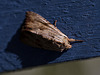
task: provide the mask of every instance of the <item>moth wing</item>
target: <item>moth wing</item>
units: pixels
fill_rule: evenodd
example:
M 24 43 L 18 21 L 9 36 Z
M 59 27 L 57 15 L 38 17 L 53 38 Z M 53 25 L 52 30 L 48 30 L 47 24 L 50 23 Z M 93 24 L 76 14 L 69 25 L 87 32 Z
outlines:
M 21 40 L 25 43 L 30 45 L 34 47 L 37 47 L 46 49 L 60 51 L 65 49 L 67 45 L 65 45 L 65 42 L 63 40 L 65 39 L 67 41 L 66 44 L 68 43 L 67 36 L 64 34 L 58 29 L 48 21 L 46 19 L 39 15 L 33 12 L 28 11 L 26 14 L 26 17 L 24 25 L 22 28 L 22 38 Z
M 29 26 L 34 26 L 34 25 L 40 26 L 41 23 L 43 23 L 43 26 L 44 24 L 48 26 L 48 24 L 52 24 L 44 18 L 36 13 L 29 11 L 26 12 L 26 19 L 25 19 L 25 24 L 28 26 L 29 25 Z M 30 24 L 27 24 L 27 23 L 30 23 Z M 32 24 L 30 25 L 30 24 Z M 35 27 L 36 28 L 36 27 Z

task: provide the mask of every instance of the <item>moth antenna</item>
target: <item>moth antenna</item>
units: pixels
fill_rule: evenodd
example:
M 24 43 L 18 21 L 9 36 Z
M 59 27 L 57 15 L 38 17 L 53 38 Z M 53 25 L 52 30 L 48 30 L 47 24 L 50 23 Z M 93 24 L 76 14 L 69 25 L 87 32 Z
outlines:
M 54 21 L 54 26 L 56 27 L 57 20 Z
M 83 42 L 83 40 L 79 40 L 73 39 L 68 39 L 69 42 Z

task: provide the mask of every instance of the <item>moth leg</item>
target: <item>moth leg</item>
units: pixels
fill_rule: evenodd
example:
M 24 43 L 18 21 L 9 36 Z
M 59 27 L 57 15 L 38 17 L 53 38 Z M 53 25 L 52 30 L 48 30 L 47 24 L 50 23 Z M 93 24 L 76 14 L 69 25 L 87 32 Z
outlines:
M 73 45 L 68 44 L 67 47 L 68 49 L 73 47 L 71 46 Z
M 56 27 L 57 20 L 54 21 L 54 26 Z
M 68 39 L 69 42 L 75 42 L 76 41 L 83 42 L 83 40 L 79 40 L 73 39 Z

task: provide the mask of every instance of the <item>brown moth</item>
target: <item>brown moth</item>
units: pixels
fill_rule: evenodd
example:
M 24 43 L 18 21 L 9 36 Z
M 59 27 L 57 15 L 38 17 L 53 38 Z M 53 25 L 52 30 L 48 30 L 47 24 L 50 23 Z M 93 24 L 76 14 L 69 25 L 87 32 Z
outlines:
M 53 25 L 48 21 L 44 18 L 38 14 L 30 11 L 28 11 L 27 13 L 26 11 L 26 16 L 24 24 L 21 29 L 21 36 L 20 38 L 22 42 L 33 47 L 42 48 L 48 50 L 58 51 L 63 52 L 61 51 L 66 50 L 72 47 L 72 45 L 70 45 L 70 42 L 78 41 L 82 42 L 82 40 L 80 40 L 70 39 L 57 28 L 56 25 L 57 19 L 55 22 L 55 26 Z

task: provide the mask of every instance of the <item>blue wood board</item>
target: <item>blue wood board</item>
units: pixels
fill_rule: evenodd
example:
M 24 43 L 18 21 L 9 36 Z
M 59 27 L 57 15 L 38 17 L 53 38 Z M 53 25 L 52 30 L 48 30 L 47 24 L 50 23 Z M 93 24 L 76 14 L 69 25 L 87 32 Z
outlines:
M 85 59 L 100 56 L 100 0 L 0 0 L 0 72 L 15 70 L 25 68 L 38 66 L 47 64 L 64 62 L 67 61 Z M 31 47 L 24 44 L 19 40 L 20 32 L 20 28 L 25 18 L 25 15 L 26 11 L 33 11 L 41 15 L 53 24 L 54 20 L 58 20 L 57 25 L 58 29 L 59 29 L 70 38 L 85 40 L 81 43 L 73 43 L 72 45 L 73 47 L 67 51 L 61 52 L 50 51 L 36 48 Z

